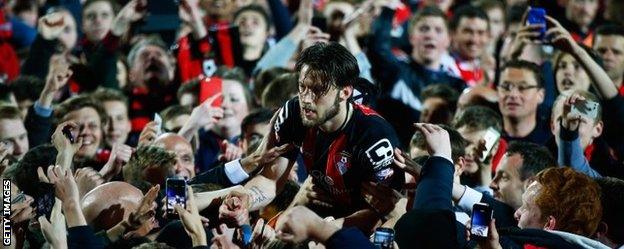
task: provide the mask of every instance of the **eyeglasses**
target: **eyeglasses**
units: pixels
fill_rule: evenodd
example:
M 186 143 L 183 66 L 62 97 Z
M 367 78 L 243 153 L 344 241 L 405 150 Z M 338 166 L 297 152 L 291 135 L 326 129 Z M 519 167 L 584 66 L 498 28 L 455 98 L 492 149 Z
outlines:
M 499 91 L 507 93 L 513 91 L 513 89 L 517 89 L 520 93 L 523 93 L 531 89 L 538 88 L 540 88 L 540 86 L 536 85 L 519 85 L 519 86 L 512 84 L 502 84 L 498 86 Z

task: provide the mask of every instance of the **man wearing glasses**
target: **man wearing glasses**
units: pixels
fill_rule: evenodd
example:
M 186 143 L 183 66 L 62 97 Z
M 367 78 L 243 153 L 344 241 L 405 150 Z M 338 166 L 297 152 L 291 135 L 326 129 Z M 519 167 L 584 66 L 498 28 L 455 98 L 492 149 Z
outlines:
M 539 105 L 543 102 L 545 93 L 542 82 L 539 66 L 533 63 L 525 61 L 511 60 L 502 68 L 500 82 L 497 89 L 499 100 L 498 102 L 500 111 L 502 113 L 504 126 L 503 133 L 503 138 L 507 141 L 521 141 L 530 142 L 542 145 L 551 137 L 547 121 L 539 120 L 537 116 L 537 110 Z

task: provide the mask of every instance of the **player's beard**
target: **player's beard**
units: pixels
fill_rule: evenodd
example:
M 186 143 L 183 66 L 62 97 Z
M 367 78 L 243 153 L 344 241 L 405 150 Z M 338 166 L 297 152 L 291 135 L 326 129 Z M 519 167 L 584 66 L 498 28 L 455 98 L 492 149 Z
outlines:
M 335 100 L 331 107 L 325 112 L 323 116 L 318 117 L 314 120 L 308 120 L 304 118 L 303 110 L 300 110 L 301 112 L 303 126 L 308 128 L 313 127 L 319 126 L 338 115 L 339 111 L 340 102 L 339 93 L 337 93 L 335 99 Z

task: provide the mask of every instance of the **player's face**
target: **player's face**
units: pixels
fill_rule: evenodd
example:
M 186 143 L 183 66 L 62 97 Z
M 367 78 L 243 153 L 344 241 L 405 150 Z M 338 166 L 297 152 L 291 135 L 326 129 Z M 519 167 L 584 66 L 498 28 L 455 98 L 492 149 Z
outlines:
M 299 78 L 299 90 L 300 110 L 303 124 L 307 127 L 320 126 L 334 117 L 339 113 L 339 106 L 341 101 L 339 97 L 339 91 L 335 86 L 331 86 L 330 89 L 324 92 L 321 82 L 308 73 L 308 67 L 304 66 L 301 71 Z

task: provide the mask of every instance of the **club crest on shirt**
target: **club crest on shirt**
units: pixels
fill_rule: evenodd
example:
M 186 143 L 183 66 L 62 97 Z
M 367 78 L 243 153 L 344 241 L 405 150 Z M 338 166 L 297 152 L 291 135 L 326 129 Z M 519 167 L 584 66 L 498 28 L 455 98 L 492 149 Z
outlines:
M 351 155 L 348 153 L 344 151 L 342 151 L 339 156 L 339 160 L 336 163 L 336 167 L 341 175 L 344 175 L 350 167 L 350 163 Z

